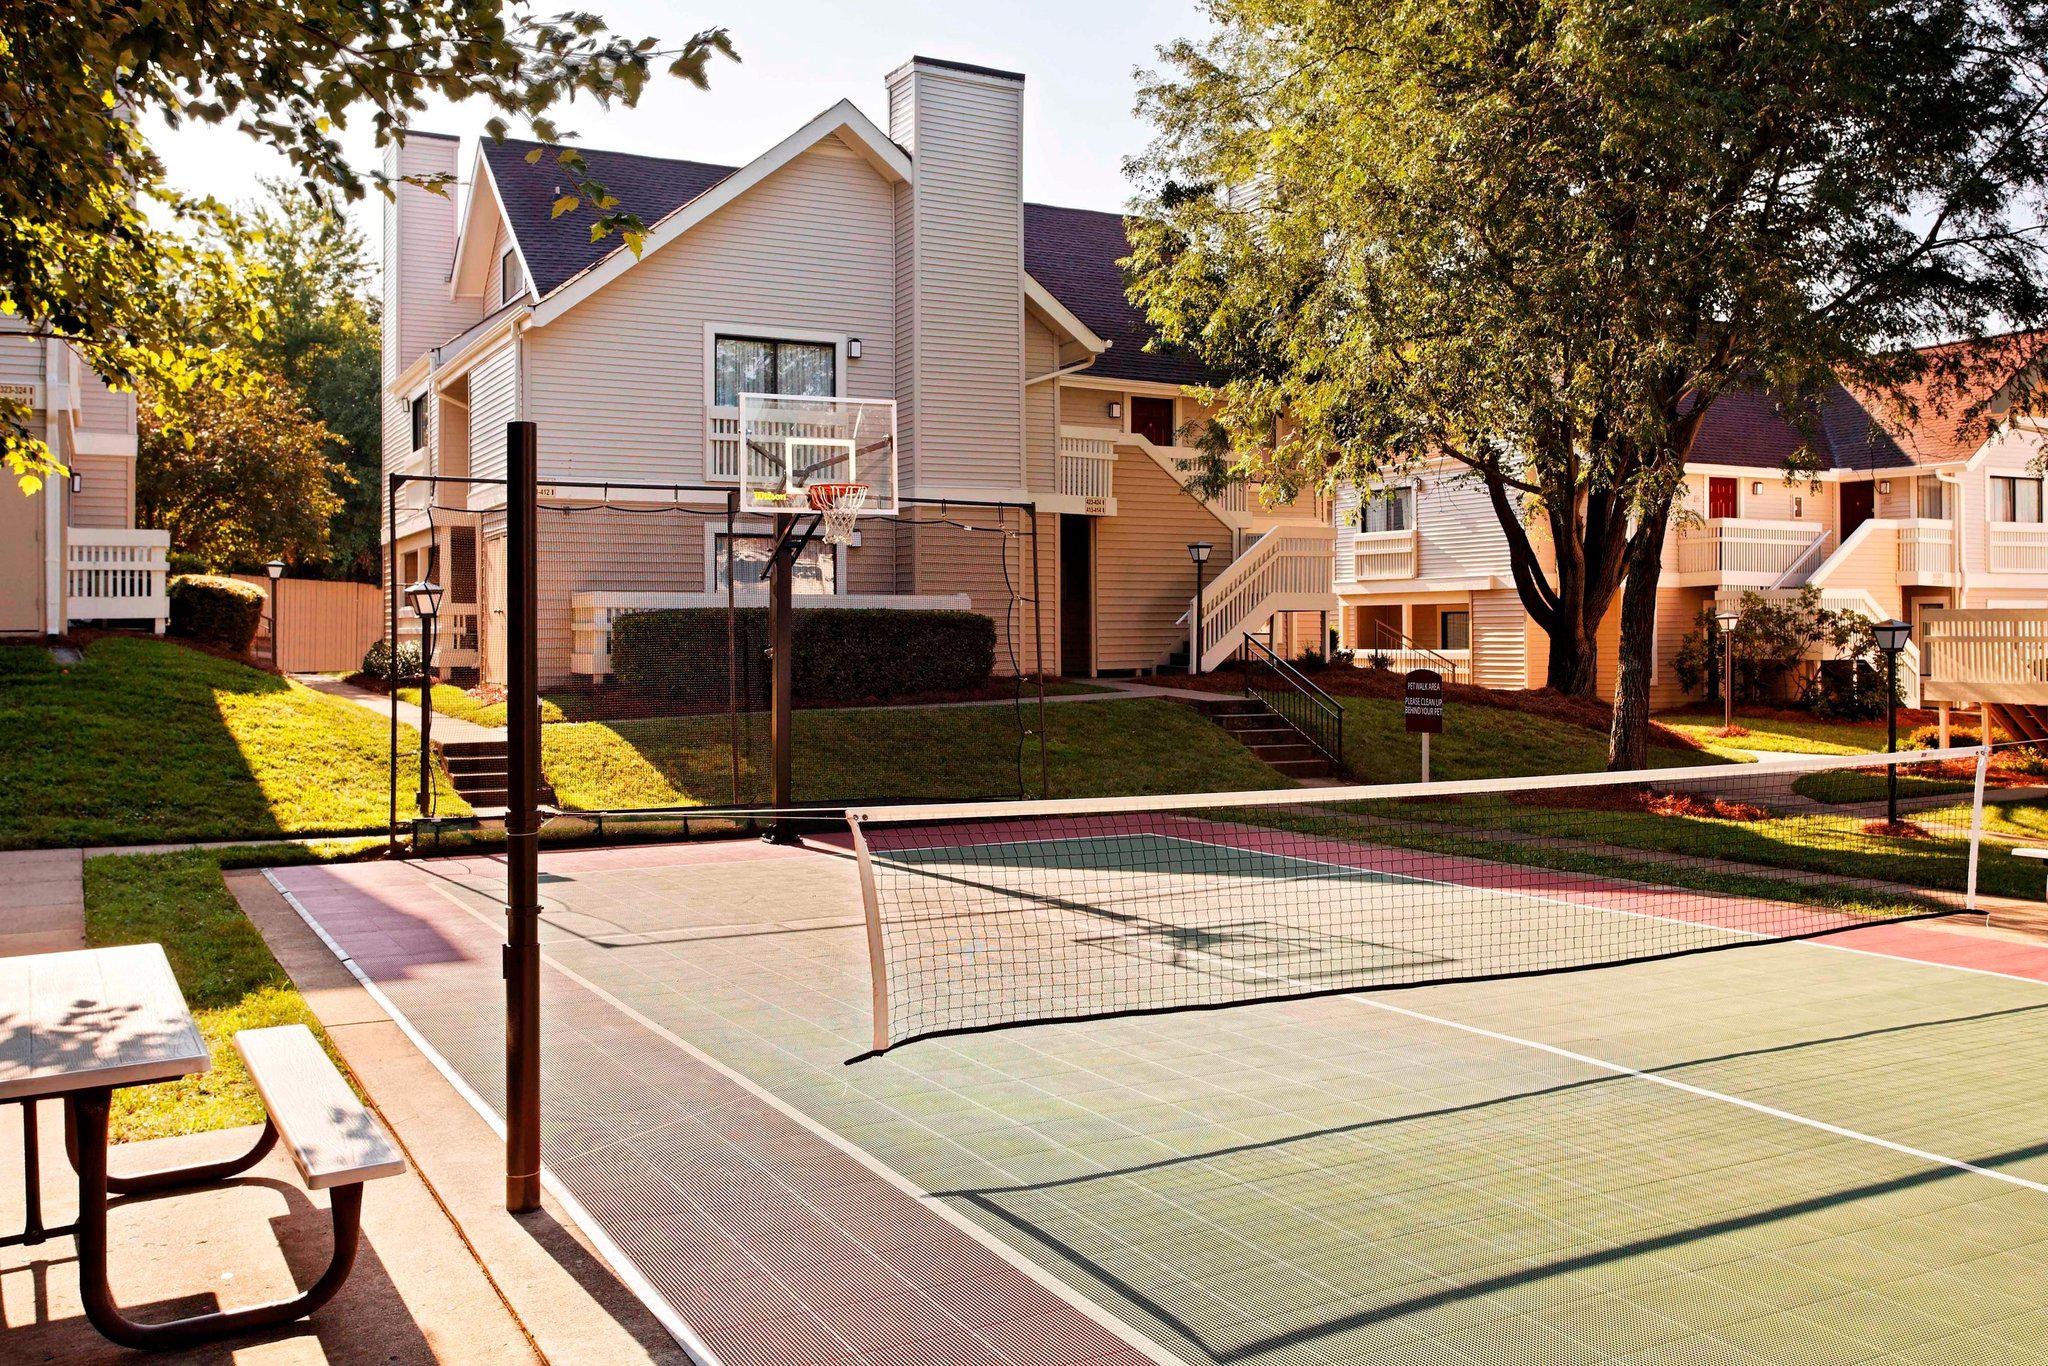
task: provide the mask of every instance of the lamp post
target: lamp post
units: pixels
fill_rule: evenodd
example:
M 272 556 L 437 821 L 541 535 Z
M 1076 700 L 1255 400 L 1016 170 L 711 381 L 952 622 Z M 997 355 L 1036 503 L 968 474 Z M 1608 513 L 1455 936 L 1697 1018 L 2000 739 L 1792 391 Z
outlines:
M 1874 625 L 1873 631 L 1878 647 L 1884 652 L 1886 659 L 1888 754 L 1895 754 L 1897 750 L 1897 659 L 1909 639 L 1911 627 L 1907 622 L 1895 618 Z M 1887 827 L 1896 827 L 1898 820 L 1896 763 L 1887 763 Z
M 1204 540 L 1186 544 L 1186 548 L 1195 567 L 1195 587 L 1194 608 L 1191 620 L 1191 641 L 1188 671 L 1191 675 L 1200 674 L 1203 646 L 1201 626 L 1202 621 L 1205 566 L 1213 548 L 1212 543 Z
M 1723 654 L 1722 687 L 1724 698 L 1724 732 L 1733 730 L 1733 672 L 1732 649 L 1734 633 L 1740 621 L 1740 613 L 1733 610 L 1724 609 L 1716 612 L 1714 619 L 1720 634 Z
M 271 630 L 271 659 L 273 670 L 281 672 L 279 648 L 280 620 L 278 608 L 281 589 L 281 580 L 285 570 L 285 563 L 280 559 L 272 559 L 264 565 L 270 584 Z
M 421 661 L 419 784 L 416 799 L 418 814 L 424 816 L 432 815 L 433 797 L 431 737 L 432 700 L 431 655 L 443 593 L 439 585 L 428 579 L 423 579 L 406 588 L 406 597 L 421 626 Z M 399 670 L 395 650 L 391 665 L 391 685 L 395 692 L 399 684 Z

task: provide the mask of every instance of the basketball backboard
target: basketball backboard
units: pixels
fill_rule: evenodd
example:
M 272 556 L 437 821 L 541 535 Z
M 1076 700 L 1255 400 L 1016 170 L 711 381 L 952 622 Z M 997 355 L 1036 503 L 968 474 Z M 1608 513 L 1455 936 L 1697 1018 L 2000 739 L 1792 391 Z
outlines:
M 750 511 L 799 513 L 810 509 L 806 491 L 814 485 L 863 485 L 867 491 L 858 515 L 894 515 L 898 510 L 896 403 L 892 400 L 743 393 L 739 397 L 741 455 L 740 482 L 742 507 Z

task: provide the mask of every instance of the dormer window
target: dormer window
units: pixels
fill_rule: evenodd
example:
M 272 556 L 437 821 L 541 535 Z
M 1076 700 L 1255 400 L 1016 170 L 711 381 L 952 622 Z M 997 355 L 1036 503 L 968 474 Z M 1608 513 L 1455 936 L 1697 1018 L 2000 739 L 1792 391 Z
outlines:
M 524 283 L 516 255 L 510 248 L 500 256 L 500 303 L 509 302 L 524 292 Z

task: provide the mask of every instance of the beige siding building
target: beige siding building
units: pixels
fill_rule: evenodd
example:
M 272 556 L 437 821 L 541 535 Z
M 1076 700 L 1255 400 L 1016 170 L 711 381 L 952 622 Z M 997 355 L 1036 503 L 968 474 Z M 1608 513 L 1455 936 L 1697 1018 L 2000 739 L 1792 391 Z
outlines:
M 48 481 L 33 495 L 23 497 L 10 478 L 0 492 L 0 637 L 57 636 L 80 624 L 146 625 L 161 633 L 167 624 L 168 532 L 135 530 L 136 423 L 134 394 L 110 389 L 66 343 L 27 334 L 15 319 L 0 319 L 0 393 L 30 408 L 30 425 L 70 473 Z
M 1023 76 L 918 57 L 886 77 L 887 131 L 842 101 L 740 167 L 584 150 L 593 174 L 652 227 L 637 257 L 614 238 L 591 244 L 586 211 L 552 214 L 561 189 L 551 152 L 529 143 L 484 143 L 465 159 L 453 139 L 416 133 L 392 156 L 391 171 L 462 176 L 458 198 L 403 187 L 386 209 L 386 474 L 503 477 L 507 421 L 537 424 L 544 509 L 540 533 L 542 674 L 552 680 L 607 672 L 609 621 L 620 612 L 725 601 L 718 573 L 721 518 L 640 518 L 630 501 L 691 503 L 714 514 L 742 473 L 734 368 L 779 392 L 896 401 L 901 495 L 935 516 L 864 519 L 854 545 L 806 551 L 799 605 L 968 607 L 997 622 L 999 668 L 1070 673 L 1144 673 L 1185 658 L 1196 619 L 1190 541 L 1214 545 L 1201 624 L 1205 660 L 1225 658 L 1253 633 L 1305 649 L 1333 610 L 1328 519 L 1313 502 L 1269 510 L 1244 489 L 1208 502 L 1187 493 L 1186 427 L 1202 416 L 1183 391 L 1201 375 L 1185 362 L 1146 352 L 1144 326 L 1123 295 L 1124 225 L 1119 215 L 1030 205 L 1022 199 Z M 449 591 L 435 658 L 453 672 L 502 673 L 503 488 L 412 483 L 395 500 L 395 571 L 404 582 L 431 572 Z M 600 508 L 576 481 L 700 485 L 683 493 L 614 491 Z M 761 537 L 766 519 L 742 517 L 741 535 Z

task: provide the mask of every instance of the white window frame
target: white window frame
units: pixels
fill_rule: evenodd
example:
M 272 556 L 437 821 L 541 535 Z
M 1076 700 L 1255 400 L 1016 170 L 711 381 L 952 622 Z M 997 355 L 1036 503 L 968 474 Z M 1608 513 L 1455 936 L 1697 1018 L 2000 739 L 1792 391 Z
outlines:
M 524 294 L 526 287 L 525 272 L 513 247 L 509 246 L 500 254 L 497 266 L 498 272 L 499 296 L 498 302 L 501 306 Z M 517 290 L 508 288 L 506 274 L 508 263 L 515 263 L 518 267 Z
M 770 324 L 727 321 L 705 323 L 703 345 L 703 398 L 707 411 L 716 407 L 716 343 L 721 336 L 738 339 L 818 345 L 831 345 L 834 349 L 834 397 L 847 397 L 847 346 L 851 333 L 816 332 Z
M 718 593 L 724 591 L 717 585 L 718 567 L 718 541 L 725 533 L 726 527 L 720 522 L 707 522 L 703 528 L 703 592 Z M 833 586 L 831 593 L 819 595 L 801 594 L 796 596 L 842 597 L 847 595 L 848 544 L 834 545 Z M 773 523 L 744 519 L 735 523 L 734 533 L 741 538 L 773 540 Z M 765 585 L 758 590 L 741 586 L 739 596 L 745 597 L 754 592 L 765 593 Z M 856 531 L 851 546 L 861 545 L 861 534 Z M 814 540 L 814 544 L 825 544 L 820 540 Z
M 411 443 L 416 429 L 422 439 L 420 444 L 412 445 L 408 454 L 417 455 L 427 450 L 433 441 L 434 426 L 429 388 L 423 387 L 405 397 L 408 427 L 407 440 Z M 415 412 L 421 416 L 416 419 Z
M 1415 533 L 1419 528 L 1419 515 L 1420 499 L 1418 485 L 1413 481 L 1385 486 L 1376 492 L 1360 491 L 1353 513 L 1353 528 L 1359 535 L 1389 535 Z M 1387 495 L 1405 494 L 1408 508 L 1407 525 L 1394 531 L 1371 531 L 1366 528 L 1367 511 L 1372 503 L 1388 501 Z
M 1439 607 L 1437 614 L 1437 625 L 1438 651 L 1462 650 L 1470 654 L 1472 639 L 1472 614 L 1469 606 L 1463 607 L 1447 605 Z M 1445 618 L 1449 615 L 1459 615 L 1463 617 L 1466 640 L 1464 646 L 1454 646 L 1446 643 L 1444 628 Z
M 2040 476 L 2017 472 L 1987 472 L 1987 521 L 2001 525 L 2034 526 L 2048 525 L 2048 481 Z M 1998 483 L 2002 480 L 2033 483 L 2040 492 L 2037 501 L 2038 516 L 2030 522 L 2001 516 Z

